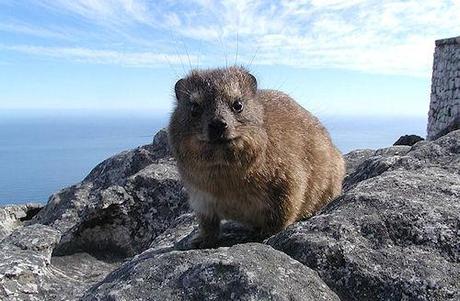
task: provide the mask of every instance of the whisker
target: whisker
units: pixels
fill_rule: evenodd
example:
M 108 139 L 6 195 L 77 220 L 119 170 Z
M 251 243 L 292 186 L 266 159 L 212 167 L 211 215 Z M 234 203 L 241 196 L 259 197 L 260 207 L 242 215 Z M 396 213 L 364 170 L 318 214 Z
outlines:
M 239 33 L 237 29 L 236 44 L 236 49 L 235 62 L 234 64 L 236 67 L 238 59 L 239 45 Z
M 175 53 L 177 56 L 180 62 L 183 73 L 185 74 L 187 73 L 183 63 L 182 56 L 179 51 L 179 48 L 177 47 L 178 43 L 178 41 L 174 35 L 173 35 L 171 30 L 168 30 L 168 33 L 170 37 L 174 42 L 174 47 Z
M 202 42 L 200 39 L 199 43 L 199 47 L 198 52 L 197 61 L 195 69 L 198 69 L 200 66 L 200 61 L 202 46 Z
M 186 52 L 189 64 L 189 67 L 191 71 L 193 69 L 190 58 L 189 54 L 188 49 L 185 43 L 183 42 L 184 47 Z
M 175 75 L 176 78 L 179 78 L 180 77 L 178 72 L 177 71 L 174 67 L 173 65 L 166 55 L 163 55 L 165 60 L 167 61 L 169 66 L 173 71 Z
M 223 42 L 222 35 L 223 37 L 223 33 L 222 32 L 219 36 L 219 41 L 224 51 L 225 60 L 226 68 L 228 67 L 228 60 L 227 53 L 227 49 Z
M 257 55 L 260 48 L 260 44 L 256 49 L 256 50 L 250 61 L 248 66 L 246 67 L 249 69 L 251 67 L 256 56 Z

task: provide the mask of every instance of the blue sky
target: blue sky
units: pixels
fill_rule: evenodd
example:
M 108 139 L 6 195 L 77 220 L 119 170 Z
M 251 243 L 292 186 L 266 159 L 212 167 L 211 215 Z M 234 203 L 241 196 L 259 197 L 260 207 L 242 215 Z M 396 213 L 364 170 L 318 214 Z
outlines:
M 98 0 L 46 0 L 40 1 L 0 0 L 0 110 L 108 110 L 154 112 L 169 112 L 173 102 L 172 88 L 176 80 L 185 74 L 190 68 L 223 66 L 237 63 L 248 67 L 258 79 L 261 88 L 280 89 L 290 94 L 304 106 L 315 113 L 325 115 L 406 115 L 425 116 L 428 110 L 434 40 L 460 35 L 460 1 L 437 0 L 403 1 L 396 0 L 380 1 L 351 0 L 233 1 L 196 0 L 192 1 Z

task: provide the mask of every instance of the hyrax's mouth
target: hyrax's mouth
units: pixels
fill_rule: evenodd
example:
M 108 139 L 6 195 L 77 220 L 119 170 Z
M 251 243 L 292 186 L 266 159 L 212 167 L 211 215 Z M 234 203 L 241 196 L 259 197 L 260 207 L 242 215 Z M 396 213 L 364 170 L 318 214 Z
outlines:
M 210 139 L 206 137 L 200 136 L 197 137 L 200 142 L 211 146 L 222 146 L 229 145 L 237 141 L 239 138 L 238 136 L 234 137 L 221 137 L 213 139 Z
M 198 143 L 196 151 L 200 154 L 197 158 L 200 162 L 202 164 L 209 167 L 218 166 L 229 166 L 235 163 L 236 157 L 236 152 L 238 152 L 239 146 L 239 141 L 243 138 L 239 136 L 235 137 L 230 137 L 215 139 L 199 139 L 204 137 L 196 136 L 197 140 L 194 140 Z

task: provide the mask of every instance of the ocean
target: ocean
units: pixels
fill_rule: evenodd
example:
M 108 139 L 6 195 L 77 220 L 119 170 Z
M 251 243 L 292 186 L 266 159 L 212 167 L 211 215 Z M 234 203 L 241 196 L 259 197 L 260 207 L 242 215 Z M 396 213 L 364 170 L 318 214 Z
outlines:
M 52 114 L 0 115 L 0 205 L 30 202 L 46 203 L 50 195 L 60 189 L 80 181 L 101 161 L 122 151 L 131 149 L 141 145 L 151 143 L 154 133 L 167 124 L 168 115 L 128 114 L 67 114 L 62 115 Z M 320 118 L 329 130 L 335 143 L 343 153 L 356 149 L 368 148 L 373 149 L 390 146 L 403 134 L 416 134 L 424 137 L 426 130 L 426 118 L 416 117 L 344 117 L 324 116 Z

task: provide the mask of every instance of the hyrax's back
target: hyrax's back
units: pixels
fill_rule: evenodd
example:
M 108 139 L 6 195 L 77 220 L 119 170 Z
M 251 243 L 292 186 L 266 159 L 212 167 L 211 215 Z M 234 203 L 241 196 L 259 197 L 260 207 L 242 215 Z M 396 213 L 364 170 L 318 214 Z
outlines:
M 302 197 L 298 199 L 292 198 L 293 206 L 297 208 L 295 216 L 295 220 L 311 216 L 316 211 L 341 193 L 343 179 L 345 171 L 344 161 L 340 153 L 333 144 L 327 131 L 321 124 L 317 118 L 303 108 L 287 95 L 281 92 L 272 90 L 260 90 L 259 96 L 264 105 L 265 111 L 265 124 L 269 139 L 269 151 L 273 166 L 279 166 L 277 177 L 284 177 L 292 190 L 298 189 Z M 295 204 L 301 200 L 302 204 Z

